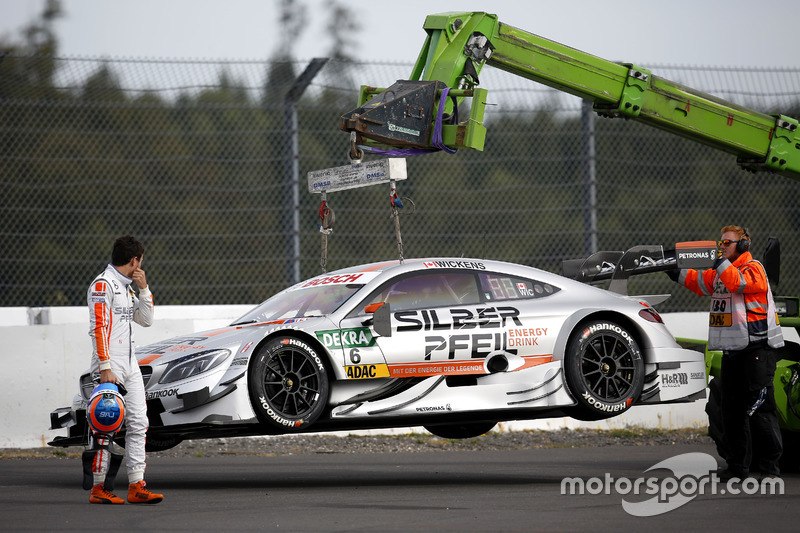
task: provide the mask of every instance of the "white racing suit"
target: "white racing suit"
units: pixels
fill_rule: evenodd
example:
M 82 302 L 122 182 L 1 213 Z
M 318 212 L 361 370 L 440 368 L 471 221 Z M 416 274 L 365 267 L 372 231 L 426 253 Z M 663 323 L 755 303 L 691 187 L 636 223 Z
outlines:
M 101 370 L 110 369 L 127 391 L 124 397 L 126 410 L 125 417 L 125 433 L 126 462 L 130 484 L 143 480 L 145 468 L 145 441 L 148 424 L 143 380 L 135 353 L 132 326 L 133 322 L 146 327 L 152 324 L 154 312 L 153 298 L 149 288 L 140 289 L 138 299 L 130 286 L 132 280 L 119 272 L 113 265 L 109 264 L 103 273 L 94 280 L 88 291 L 89 321 L 89 334 L 92 340 L 93 350 L 91 367 L 94 384 L 99 384 Z M 108 469 L 110 451 L 104 445 L 108 439 L 99 438 L 97 444 L 101 444 L 91 465 L 95 484 L 103 483 Z

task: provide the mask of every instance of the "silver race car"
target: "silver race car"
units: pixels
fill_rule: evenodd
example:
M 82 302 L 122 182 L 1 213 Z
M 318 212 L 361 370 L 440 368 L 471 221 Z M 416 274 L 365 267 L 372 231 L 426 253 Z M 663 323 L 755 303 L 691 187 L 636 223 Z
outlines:
M 227 327 L 175 338 L 136 349 L 145 382 L 150 424 L 147 447 L 152 450 L 170 448 L 185 439 L 304 432 L 419 426 L 446 438 L 466 438 L 486 433 L 499 421 L 569 416 L 584 420 L 598 420 L 619 415 L 635 405 L 690 401 L 705 397 L 706 380 L 703 354 L 681 348 L 645 297 L 628 297 L 535 268 L 489 260 L 449 259 L 419 259 L 363 265 L 317 276 L 276 294 Z M 57 437 L 50 445 L 67 446 L 87 443 L 85 417 L 79 397 L 76 407 L 51 412 L 51 428 L 69 428 L 69 437 Z M 80 378 L 82 400 L 87 400 L 93 386 L 88 372 Z

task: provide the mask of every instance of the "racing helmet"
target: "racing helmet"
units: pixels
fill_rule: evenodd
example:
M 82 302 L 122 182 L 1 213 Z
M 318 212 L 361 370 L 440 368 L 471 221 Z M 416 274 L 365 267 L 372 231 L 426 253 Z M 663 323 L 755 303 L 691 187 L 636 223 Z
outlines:
M 93 432 L 103 434 L 112 435 L 116 433 L 121 429 L 124 422 L 125 412 L 125 406 L 124 399 L 116 384 L 110 383 L 104 383 L 97 386 L 93 391 L 90 397 L 87 407 L 87 420 L 89 425 Z

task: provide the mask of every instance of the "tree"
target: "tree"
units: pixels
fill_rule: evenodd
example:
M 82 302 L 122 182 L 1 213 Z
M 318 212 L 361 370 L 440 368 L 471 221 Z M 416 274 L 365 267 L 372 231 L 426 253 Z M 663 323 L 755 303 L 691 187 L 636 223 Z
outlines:
M 350 8 L 336 0 L 333 0 L 327 4 L 326 8 L 329 13 L 328 22 L 326 28 L 331 39 L 332 43 L 328 53 L 329 57 L 335 60 L 340 60 L 352 61 L 353 57 L 349 53 L 349 49 L 356 44 L 356 40 L 354 36 L 361 28 L 356 15 Z
M 307 21 L 307 9 L 304 4 L 296 0 L 277 0 L 279 12 L 279 20 L 281 37 L 278 49 L 272 59 L 287 60 L 294 57 L 293 51 L 296 44 L 305 29 Z

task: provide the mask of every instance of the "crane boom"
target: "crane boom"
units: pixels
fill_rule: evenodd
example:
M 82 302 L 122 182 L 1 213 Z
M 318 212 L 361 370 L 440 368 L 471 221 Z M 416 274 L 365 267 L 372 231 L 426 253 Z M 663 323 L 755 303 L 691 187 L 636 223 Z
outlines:
M 611 62 L 500 22 L 497 15 L 482 12 L 454 13 L 428 15 L 424 25 L 427 37 L 408 81 L 403 79 L 386 89 L 362 86 L 358 108 L 342 116 L 341 130 L 357 133 L 361 141 L 396 147 L 431 148 L 438 145 L 434 136 L 436 121 L 440 121 L 441 143 L 452 149 L 465 148 L 483 150 L 485 138 L 484 115 L 486 91 L 478 87 L 478 76 L 483 66 L 488 65 L 554 88 L 592 102 L 594 110 L 600 115 L 633 119 L 733 154 L 743 168 L 753 171 L 767 170 L 800 180 L 800 138 L 797 119 L 782 115 L 770 115 L 746 108 L 654 75 L 646 69 L 630 64 Z M 454 124 L 457 104 L 467 97 L 472 97 L 469 119 Z M 443 90 L 448 97 L 440 99 Z

